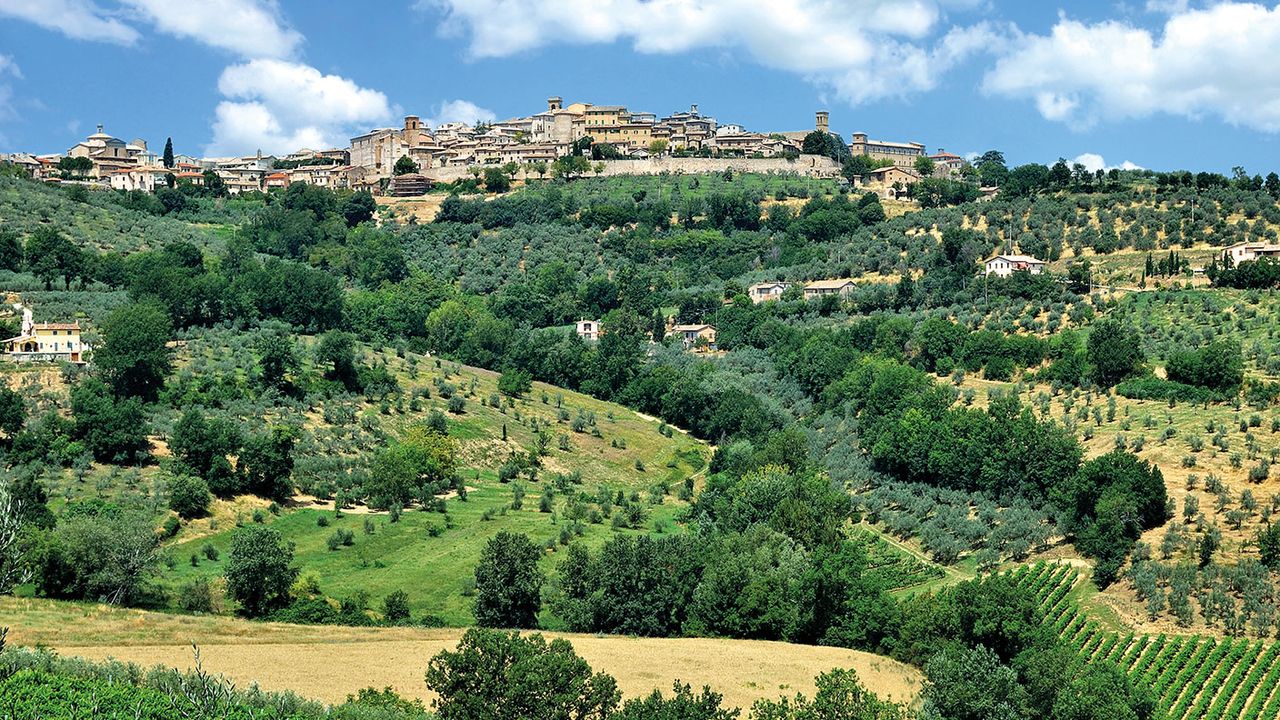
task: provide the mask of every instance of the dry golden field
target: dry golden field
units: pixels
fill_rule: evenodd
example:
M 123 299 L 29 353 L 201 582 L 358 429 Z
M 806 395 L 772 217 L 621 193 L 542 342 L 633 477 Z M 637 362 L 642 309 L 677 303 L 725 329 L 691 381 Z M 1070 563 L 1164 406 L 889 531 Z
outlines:
M 193 663 L 192 642 L 199 644 L 204 669 L 227 676 L 241 688 L 256 682 L 266 690 L 288 690 L 323 701 L 337 702 L 361 688 L 391 686 L 400 694 L 430 700 L 423 678 L 428 661 L 437 651 L 454 648 L 464 629 L 357 628 L 256 623 L 221 617 L 193 617 L 43 600 L 0 598 L 0 622 L 11 626 L 9 641 L 21 645 L 44 644 L 65 655 L 100 660 L 110 657 L 147 666 L 159 664 L 187 669 Z M 676 678 L 696 687 L 706 684 L 724 695 L 726 705 L 747 708 L 757 699 L 814 692 L 813 676 L 835 667 L 856 669 L 865 686 L 883 698 L 914 702 L 923 682 L 921 671 L 888 658 L 846 649 L 770 642 L 714 639 L 660 639 L 545 633 L 568 639 L 593 668 L 616 676 L 625 698 L 643 695 L 658 687 L 667 693 Z

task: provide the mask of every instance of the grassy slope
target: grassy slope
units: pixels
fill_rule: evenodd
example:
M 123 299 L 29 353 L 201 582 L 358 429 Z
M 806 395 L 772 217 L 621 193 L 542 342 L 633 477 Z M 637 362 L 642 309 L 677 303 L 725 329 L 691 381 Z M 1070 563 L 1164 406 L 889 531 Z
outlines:
M 418 357 L 417 372 L 410 370 L 409 359 L 381 356 L 398 378 L 406 395 L 413 389 L 430 388 L 437 376 L 471 394 L 462 415 L 449 415 L 450 435 L 458 441 L 463 460 L 461 473 L 469 490 L 467 500 L 447 499 L 448 525 L 444 514 L 414 510 L 405 512 L 398 523 L 390 523 L 387 513 L 344 512 L 342 516 L 301 503 L 287 508 L 280 517 L 264 516 L 297 546 L 297 560 L 304 573 L 316 574 L 325 593 L 339 598 L 364 589 L 375 601 L 395 589 L 407 591 L 414 613 L 433 613 L 452 624 L 471 623 L 471 599 L 464 595 L 464 579 L 470 577 L 486 539 L 503 530 L 526 533 L 539 544 L 560 537 L 565 497 L 558 496 L 553 513 L 539 513 L 539 500 L 553 473 L 581 472 L 583 481 L 576 489 L 594 496 L 599 485 L 640 495 L 647 504 L 656 494 L 649 489 L 665 482 L 673 492 L 688 477 L 700 474 L 703 463 L 691 460 L 710 456 L 705 444 L 677 431 L 670 439 L 658 432 L 659 423 L 618 405 L 539 383 L 512 408 L 495 408 L 481 402 L 496 393 L 497 373 L 445 362 L 437 369 L 431 359 Z M 174 590 L 197 576 L 220 576 L 234 527 L 224 522 L 214 531 L 207 521 L 198 521 L 166 548 L 179 562 L 162 576 L 162 585 Z M 530 419 L 551 425 L 551 435 L 569 434 L 571 450 L 562 451 L 554 440 L 537 483 L 522 483 L 527 491 L 521 511 L 504 509 L 513 501 L 513 484 L 498 483 L 495 471 L 511 452 L 529 447 L 533 440 Z M 644 530 L 613 530 L 607 518 L 600 524 L 586 524 L 583 540 L 590 547 L 600 545 L 614 532 L 678 531 L 673 519 L 684 504 L 671 495 L 658 494 L 663 503 L 650 505 Z M 368 406 L 363 413 L 382 419 L 383 427 L 394 436 L 409 424 L 422 421 L 433 408 L 443 411 L 447 402 L 434 392 L 418 411 L 383 416 L 377 406 Z M 573 417 L 580 411 L 594 413 L 601 437 L 571 431 L 568 422 L 558 421 L 557 402 Z M 355 545 L 330 552 L 325 541 L 339 527 L 356 533 Z M 199 552 L 207 542 L 220 551 L 220 561 L 210 562 Z M 555 564 L 554 554 L 549 552 L 543 562 L 549 572 Z M 373 521 L 374 534 L 365 533 L 364 519 Z M 329 517 L 330 527 L 317 526 L 321 515 Z M 200 556 L 199 567 L 189 564 L 192 553 Z M 489 520 L 481 519 L 486 510 L 496 514 Z M 505 424 L 508 440 L 501 440 Z
M 462 630 L 446 629 L 305 627 L 210 617 L 186 617 L 78 603 L 0 598 L 0 615 L 12 628 L 8 639 L 14 644 L 51 646 L 66 654 L 101 659 L 109 656 L 146 665 L 190 666 L 192 658 L 190 642 L 199 643 L 205 669 L 227 675 L 243 687 L 255 681 L 270 689 L 290 689 L 321 700 L 338 701 L 363 686 L 391 686 L 403 694 L 429 698 L 422 680 L 428 659 L 438 651 L 454 647 Z M 864 684 L 878 695 L 902 701 L 914 701 L 924 680 L 919 670 L 884 657 L 838 648 L 724 639 L 655 639 L 555 634 L 570 639 L 577 651 L 597 670 L 613 674 L 626 697 L 640 696 L 657 687 L 666 692 L 675 678 L 696 686 L 707 684 L 724 694 L 727 705 L 746 708 L 757 699 L 813 691 L 813 676 L 832 667 L 855 668 Z

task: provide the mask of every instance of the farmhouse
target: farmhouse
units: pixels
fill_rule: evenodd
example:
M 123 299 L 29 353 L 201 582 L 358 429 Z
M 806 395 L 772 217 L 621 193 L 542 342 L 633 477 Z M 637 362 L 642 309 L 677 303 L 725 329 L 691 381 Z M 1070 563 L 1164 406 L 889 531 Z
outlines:
M 816 298 L 827 295 L 839 294 L 840 295 L 847 294 L 857 286 L 852 279 L 835 279 L 833 280 L 824 280 L 814 281 L 806 284 L 804 288 L 804 296 L 806 300 Z
M 32 323 L 30 317 L 30 311 L 25 311 L 22 330 L 18 336 L 3 340 L 5 354 L 11 360 L 17 362 L 50 362 L 63 361 L 75 363 L 83 363 L 82 354 L 88 349 L 81 340 L 81 331 L 78 322 L 68 323 Z
M 1224 258 L 1230 261 L 1233 266 L 1248 261 L 1253 261 L 1263 257 L 1280 258 L 1280 245 L 1257 242 L 1241 242 L 1223 249 Z
M 575 327 L 575 332 L 581 339 L 594 341 L 598 340 L 602 333 L 601 325 L 599 320 L 588 320 L 584 319 L 576 322 Z
M 1004 278 L 1017 271 L 1027 271 L 1034 275 L 1038 275 L 1044 272 L 1047 262 L 1029 256 L 1008 254 L 995 256 L 985 261 L 985 274 Z
M 759 283 L 751 285 L 748 289 L 748 295 L 753 303 L 757 304 L 768 301 L 778 299 L 792 284 L 788 282 L 770 282 L 768 283 Z
M 888 187 L 906 187 L 921 180 L 921 176 L 912 169 L 895 165 L 872 170 L 868 173 L 869 181 L 874 184 L 878 184 Z
M 716 331 L 714 327 L 708 324 L 687 324 L 685 325 L 674 325 L 667 333 L 667 338 L 676 337 L 681 339 L 685 349 L 700 352 L 712 351 L 716 350 Z

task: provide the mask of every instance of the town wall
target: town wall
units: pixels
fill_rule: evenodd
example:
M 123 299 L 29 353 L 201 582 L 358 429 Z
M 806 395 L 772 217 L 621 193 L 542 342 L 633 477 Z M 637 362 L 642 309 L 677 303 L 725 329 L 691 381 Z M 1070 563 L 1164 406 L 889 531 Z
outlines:
M 839 177 L 841 166 L 829 157 L 814 155 L 802 155 L 796 159 L 774 158 L 684 158 L 666 157 L 604 161 L 604 170 L 600 175 L 605 177 L 631 175 L 696 174 L 721 173 L 728 169 L 741 173 L 780 174 L 794 174 L 811 177 Z M 422 174 L 436 181 L 451 182 L 472 176 L 472 167 L 423 168 Z M 526 169 L 522 166 L 515 178 L 526 178 Z M 594 171 L 589 171 L 586 176 L 595 176 Z

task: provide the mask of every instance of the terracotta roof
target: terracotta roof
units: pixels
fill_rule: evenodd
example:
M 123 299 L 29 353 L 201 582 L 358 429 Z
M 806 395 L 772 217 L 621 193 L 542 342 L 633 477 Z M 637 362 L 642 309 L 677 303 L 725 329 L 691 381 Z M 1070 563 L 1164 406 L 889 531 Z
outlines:
M 836 289 L 844 287 L 851 284 L 855 284 L 852 279 L 835 279 L 831 280 L 819 280 L 810 282 L 805 285 L 806 289 Z
M 1031 256 L 1014 254 L 1000 254 L 989 259 L 985 262 L 990 262 L 997 259 L 1003 259 L 1011 262 L 1015 262 L 1039 264 L 1046 264 L 1046 262 L 1038 259 Z
M 41 330 L 79 330 L 80 327 L 77 321 L 72 323 L 36 323 L 32 325 L 33 329 Z

